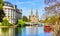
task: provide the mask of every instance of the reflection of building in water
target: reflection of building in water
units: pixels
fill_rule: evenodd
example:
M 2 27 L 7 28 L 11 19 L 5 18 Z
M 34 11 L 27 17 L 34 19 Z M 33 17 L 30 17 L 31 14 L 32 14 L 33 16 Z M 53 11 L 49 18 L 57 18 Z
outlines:
M 37 36 L 38 36 L 38 26 L 34 27 L 30 27 L 30 36 L 36 35 Z
M 15 29 L 11 28 L 9 28 L 9 36 L 15 36 Z
M 15 32 L 16 33 L 18 33 L 15 28 L 6 28 L 8 29 L 4 32 L 1 27 L 0 29 L 0 36 L 16 36 Z M 4 29 L 5 29 L 5 28 L 4 27 Z

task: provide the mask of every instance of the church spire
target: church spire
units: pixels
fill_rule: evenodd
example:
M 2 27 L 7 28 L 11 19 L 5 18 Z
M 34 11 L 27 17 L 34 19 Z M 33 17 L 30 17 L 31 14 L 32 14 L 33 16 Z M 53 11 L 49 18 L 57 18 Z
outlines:
M 36 9 L 36 23 L 38 23 L 38 9 Z
M 31 8 L 30 15 L 30 21 L 33 22 L 33 12 Z
M 33 12 L 31 8 L 31 11 L 30 16 L 33 16 Z
M 36 9 L 36 17 L 38 17 L 38 9 Z

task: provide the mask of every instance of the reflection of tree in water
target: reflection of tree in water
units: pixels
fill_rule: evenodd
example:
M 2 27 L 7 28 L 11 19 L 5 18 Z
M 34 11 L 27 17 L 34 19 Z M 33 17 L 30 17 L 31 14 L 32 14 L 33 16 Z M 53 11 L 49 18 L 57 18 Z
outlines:
M 18 33 L 21 33 L 22 32 L 22 28 L 20 27 L 18 27 Z
M 8 36 L 9 35 L 8 31 L 9 33 L 9 28 L 0 28 L 0 36 Z
M 6 32 L 9 31 L 9 28 L 2 28 L 2 32 Z
M 19 36 L 20 35 L 21 36 L 22 32 L 22 28 L 24 27 L 18 27 L 16 28 L 15 29 L 15 36 Z

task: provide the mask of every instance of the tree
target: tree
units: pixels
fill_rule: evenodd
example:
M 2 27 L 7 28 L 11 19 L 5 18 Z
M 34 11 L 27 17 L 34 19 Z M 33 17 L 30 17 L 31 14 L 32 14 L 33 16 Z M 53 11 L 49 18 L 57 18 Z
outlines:
M 57 1 L 57 0 L 45 0 L 44 2 L 45 2 L 45 4 L 47 4 L 48 6 L 45 7 L 45 13 L 44 13 L 42 18 L 44 17 L 46 19 L 46 18 L 50 18 L 51 16 L 60 16 L 60 1 Z M 55 2 L 55 4 L 51 5 L 53 3 Z M 51 2 L 53 2 L 51 3 Z M 58 2 L 56 3 L 56 2 Z
M 10 25 L 7 19 L 4 19 L 2 23 L 2 26 L 9 26 Z
M 47 5 L 51 5 L 51 4 L 59 2 L 58 0 L 44 0 L 44 3 Z
M 60 23 L 60 0 L 54 0 L 54 2 L 52 2 L 52 0 L 44 0 L 47 2 L 45 4 L 47 3 L 48 7 L 46 5 L 45 11 L 46 11 L 45 15 L 47 12 L 49 16 L 50 14 L 49 18 L 50 18 L 49 22 L 53 24 L 50 25 L 54 26 L 56 26 L 51 28 L 54 30 L 55 35 L 58 36 L 59 32 L 57 31 L 60 31 L 60 30 L 57 29 L 60 29 L 59 25 L 60 25 L 59 21 Z M 46 1 L 48 1 L 50 2 L 48 2 Z M 54 28 L 55 29 L 53 29 L 53 28 Z
M 3 10 L 3 6 L 4 4 L 3 0 L 0 0 L 0 22 L 2 22 L 3 18 L 5 15 Z
M 30 19 L 30 17 L 29 15 L 28 22 L 32 21 Z
M 45 0 L 45 4 L 49 5 L 45 7 L 45 14 L 44 12 L 43 17 L 40 17 L 43 18 L 44 17 L 46 19 L 42 22 L 49 23 L 56 24 L 57 21 L 57 24 L 60 24 L 59 21 L 60 23 L 60 0 L 59 2 L 56 0 L 54 0 L 55 4 L 51 5 L 53 2 L 52 0 Z M 48 2 L 47 3 L 47 1 L 48 1 Z M 52 3 L 51 4 L 51 2 L 52 2 Z M 57 2 L 57 3 L 56 4 L 56 2 Z
M 45 0 L 45 2 L 44 0 L 45 4 L 49 5 L 45 7 L 45 11 L 44 15 L 48 15 L 46 16 L 49 17 L 52 15 L 56 16 L 60 15 L 60 1 L 56 0 Z M 52 3 L 56 2 L 55 3 L 55 4 Z M 52 4 L 54 5 L 51 5 Z
M 25 21 L 19 20 L 18 19 L 18 24 L 19 24 L 23 27 L 25 25 Z
M 23 16 L 22 20 L 26 22 L 28 21 L 28 18 L 25 16 Z

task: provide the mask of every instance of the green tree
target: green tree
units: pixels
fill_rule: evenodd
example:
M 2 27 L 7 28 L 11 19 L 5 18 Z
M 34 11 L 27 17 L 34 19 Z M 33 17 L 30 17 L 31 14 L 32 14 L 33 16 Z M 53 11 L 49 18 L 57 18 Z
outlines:
M 21 20 L 18 20 L 18 24 L 19 24 L 23 27 L 25 25 L 25 21 Z
M 57 3 L 53 4 L 53 0 L 44 0 L 46 5 L 47 4 L 48 6 L 45 7 L 45 13 L 44 13 L 42 18 L 44 17 L 45 18 L 47 17 L 47 19 L 44 20 L 45 23 L 52 23 L 52 24 L 56 24 L 57 21 L 59 23 L 60 10 L 59 9 L 60 8 L 60 3 L 59 2 L 57 2 L 57 0 L 54 0 L 54 2 L 57 2 Z M 51 3 L 52 2 L 52 3 Z M 49 3 L 50 3 L 50 4 Z M 52 4 L 53 4 L 53 5 Z M 49 6 L 50 5 L 50 6 Z
M 48 23 L 49 21 L 47 17 L 44 21 L 44 23 Z
M 3 26 L 8 26 L 9 24 L 8 20 L 6 19 L 4 19 L 2 23 Z
M 25 16 L 23 16 L 22 20 L 26 22 L 28 21 L 28 18 Z
M 5 14 L 4 15 L 3 7 L 4 3 L 3 0 L 0 0 L 0 22 L 2 22 L 3 18 Z
M 32 21 L 30 19 L 30 15 L 28 21 L 28 22 Z

